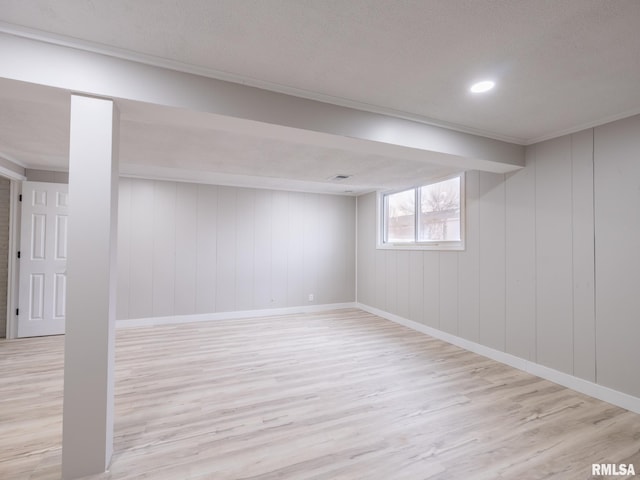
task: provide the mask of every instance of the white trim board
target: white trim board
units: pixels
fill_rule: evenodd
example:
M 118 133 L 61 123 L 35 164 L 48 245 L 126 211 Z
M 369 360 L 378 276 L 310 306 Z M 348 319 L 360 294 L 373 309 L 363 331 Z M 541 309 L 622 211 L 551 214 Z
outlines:
M 129 328 L 199 322 L 260 317 L 278 316 L 291 314 L 320 312 L 348 308 L 358 308 L 355 302 L 302 306 L 240 311 L 233 311 L 210 313 L 141 318 L 135 319 L 122 319 L 116 321 L 116 328 Z
M 20 174 L 1 165 L 0 166 L 0 176 L 2 176 L 11 180 L 19 180 L 21 181 L 26 180 L 26 176 Z
M 530 361 L 477 343 L 422 324 L 361 303 L 356 303 L 356 307 L 368 312 L 432 337 L 439 339 L 467 350 L 542 378 L 592 397 L 612 404 L 636 413 L 640 413 L 640 398 L 576 377 Z
M 19 250 L 20 240 L 21 210 L 19 204 L 19 199 L 22 189 L 22 180 L 10 179 L 10 198 L 8 262 L 7 292 L 5 292 L 7 296 L 6 339 L 13 339 L 17 338 L 17 317 L 16 312 L 19 306 L 18 295 L 19 269 L 19 263 L 16 253 Z

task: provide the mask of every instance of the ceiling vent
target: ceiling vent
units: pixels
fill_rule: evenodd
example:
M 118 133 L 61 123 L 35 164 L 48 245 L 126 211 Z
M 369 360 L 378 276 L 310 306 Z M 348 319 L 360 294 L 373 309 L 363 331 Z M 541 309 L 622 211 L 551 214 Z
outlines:
M 329 178 L 330 181 L 342 181 L 347 179 L 351 177 L 351 175 L 341 174 L 339 174 Z

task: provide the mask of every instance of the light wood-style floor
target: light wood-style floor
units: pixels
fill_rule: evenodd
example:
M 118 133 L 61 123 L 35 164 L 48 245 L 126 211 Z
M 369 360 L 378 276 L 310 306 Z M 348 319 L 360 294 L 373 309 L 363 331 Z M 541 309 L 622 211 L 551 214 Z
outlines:
M 199 479 L 382 479 L 591 479 L 591 463 L 632 463 L 640 470 L 640 416 L 591 398 L 358 310 L 352 309 L 325 313 L 117 330 L 115 451 L 110 471 L 92 479 L 139 479 L 168 480 Z M 0 479 L 60 479 L 63 336 L 0 342 Z

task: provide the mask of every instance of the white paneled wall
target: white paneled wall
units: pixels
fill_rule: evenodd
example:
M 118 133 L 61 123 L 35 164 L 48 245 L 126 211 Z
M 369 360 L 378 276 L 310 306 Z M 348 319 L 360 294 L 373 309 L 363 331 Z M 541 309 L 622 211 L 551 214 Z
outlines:
M 570 137 L 562 137 L 557 139 L 534 146 L 536 195 L 535 194 L 536 250 L 536 259 L 537 359 L 538 363 L 570 374 L 573 368 L 572 255 L 572 227 L 571 142 Z
M 466 232 L 465 251 L 458 252 L 458 287 L 459 291 L 458 300 L 458 335 L 475 342 L 479 342 L 480 334 L 480 287 L 479 236 L 480 232 L 479 215 L 480 175 L 476 172 L 469 172 L 466 176 Z
M 536 319 L 536 246 L 535 171 L 532 151 L 530 148 L 527 152 L 527 168 L 509 175 L 505 184 L 505 198 L 509 199 L 505 209 L 505 255 L 506 259 L 505 286 L 506 291 L 505 302 L 505 348 L 507 353 L 532 361 L 536 361 L 536 343 L 535 339 Z
M 423 281 L 424 297 L 422 298 L 423 308 L 423 317 L 428 325 L 435 328 L 440 328 L 440 254 L 436 252 L 425 252 L 423 259 Z M 405 254 L 402 252 L 397 252 L 397 254 Z M 421 301 L 417 297 L 415 301 Z
M 527 147 L 526 168 L 506 176 L 475 172 L 467 173 L 467 232 L 465 252 L 376 250 L 376 198 L 374 194 L 358 197 L 358 302 L 539 364 L 640 398 L 640 282 L 640 115 L 631 118 Z
M 627 391 L 640 398 L 640 248 L 640 115 L 596 128 L 594 138 L 595 176 L 596 290 L 596 339 L 597 377 L 599 382 L 617 390 Z
M 590 130 L 571 135 L 572 159 L 572 249 L 573 285 L 574 375 L 592 381 L 596 379 L 595 322 L 595 270 L 594 266 L 595 246 L 594 215 L 594 153 L 593 148 L 594 132 Z
M 355 301 L 355 198 L 349 197 L 123 178 L 120 183 L 118 262 L 118 319 L 124 319 L 237 311 L 347 302 Z M 314 301 L 307 300 L 309 293 L 314 295 Z
M 504 175 L 497 175 L 481 172 L 479 179 L 479 247 L 478 251 L 480 279 L 479 286 L 479 340 L 482 344 L 501 351 L 505 351 L 506 333 L 506 235 L 506 188 Z
M 174 311 L 179 315 L 196 314 L 197 285 L 196 281 L 197 277 L 198 255 L 197 242 L 198 236 L 196 232 L 198 227 L 197 221 L 198 189 L 189 184 L 179 182 L 176 186 L 175 247 L 175 296 Z

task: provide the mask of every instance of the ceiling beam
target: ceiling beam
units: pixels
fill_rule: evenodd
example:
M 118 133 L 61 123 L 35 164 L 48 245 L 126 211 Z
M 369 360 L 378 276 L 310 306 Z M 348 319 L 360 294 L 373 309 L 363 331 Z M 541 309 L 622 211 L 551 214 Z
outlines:
M 64 89 L 72 92 L 111 98 L 131 100 L 210 113 L 233 119 L 249 121 L 242 128 L 249 129 L 255 134 L 301 140 L 355 150 L 415 159 L 452 168 L 481 170 L 497 173 L 506 173 L 524 167 L 524 147 L 519 145 L 399 118 L 311 100 L 230 82 L 173 70 L 0 32 L 0 77 Z

